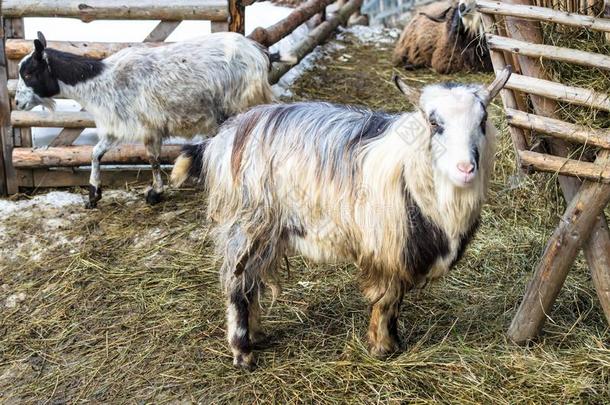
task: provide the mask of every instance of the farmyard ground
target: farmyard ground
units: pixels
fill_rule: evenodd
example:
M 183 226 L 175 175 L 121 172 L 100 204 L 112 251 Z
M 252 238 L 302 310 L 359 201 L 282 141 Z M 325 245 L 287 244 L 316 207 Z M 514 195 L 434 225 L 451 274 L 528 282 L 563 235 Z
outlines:
M 234 369 L 224 339 L 224 306 L 217 279 L 217 267 L 207 235 L 202 194 L 195 191 L 172 192 L 162 205 L 147 207 L 138 189 L 108 191 L 96 211 L 83 210 L 84 190 L 58 191 L 29 198 L 21 195 L 18 202 L 0 201 L 0 400 L 4 403 L 270 403 L 400 403 L 494 403 L 605 402 L 610 394 L 610 333 L 602 315 L 585 264 L 579 259 L 550 317 L 541 340 L 526 348 L 510 344 L 504 334 L 534 266 L 562 210 L 552 176 L 538 175 L 522 179 L 514 168 L 513 152 L 497 102 L 490 112 L 502 135 L 489 202 L 484 211 L 482 228 L 459 266 L 447 278 L 425 290 L 406 296 L 399 327 L 406 347 L 401 354 L 384 362 L 369 357 L 366 351 L 367 304 L 359 292 L 354 266 L 314 266 L 297 257 L 291 259 L 291 273 L 284 276 L 284 292 L 263 318 L 272 344 L 258 353 L 259 368 L 250 374 Z M 318 52 L 318 61 L 290 87 L 290 100 L 318 99 L 365 105 L 394 112 L 409 108 L 391 84 L 390 55 L 394 32 L 363 29 L 355 35 L 348 32 Z M 399 72 L 414 84 L 441 80 L 488 81 L 491 75 L 437 76 L 427 70 L 416 74 Z

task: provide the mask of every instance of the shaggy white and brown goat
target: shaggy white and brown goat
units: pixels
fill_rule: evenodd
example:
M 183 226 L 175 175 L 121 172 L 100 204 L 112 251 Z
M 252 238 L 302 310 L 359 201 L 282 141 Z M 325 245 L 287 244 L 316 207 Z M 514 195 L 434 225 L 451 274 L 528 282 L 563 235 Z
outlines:
M 236 33 L 216 33 L 194 40 L 175 43 L 153 48 L 126 48 L 101 61 L 47 48 L 44 36 L 40 33 L 34 42 L 35 50 L 20 61 L 16 105 L 20 109 L 31 109 L 37 105 L 54 106 L 52 98 L 56 96 L 74 99 L 94 116 L 100 142 L 93 148 L 88 207 L 95 207 L 101 196 L 100 160 L 112 145 L 120 141 L 144 142 L 153 172 L 153 186 L 147 191 L 146 198 L 150 204 L 159 202 L 163 188 L 159 158 L 163 139 L 173 136 L 192 137 L 197 134 L 214 135 L 221 123 L 231 116 L 244 111 L 251 106 L 272 102 L 272 92 L 268 80 L 270 56 L 260 45 Z
M 227 336 L 237 367 L 253 367 L 252 345 L 259 336 L 259 297 L 265 284 L 275 287 L 281 258 L 287 253 L 298 254 L 320 263 L 352 261 L 361 269 L 364 293 L 373 305 L 368 336 L 371 354 L 384 357 L 398 348 L 397 322 L 404 291 L 444 275 L 460 257 L 477 227 L 493 165 L 496 131 L 487 118 L 486 108 L 509 78 L 511 69 L 505 69 L 490 86 L 453 84 L 428 85 L 420 93 L 396 79 L 397 85 L 418 108 L 413 112 L 396 115 L 375 112 L 365 109 L 318 102 L 259 106 L 228 121 L 214 138 L 199 144 L 187 146 L 175 165 L 171 180 L 178 185 L 190 177 L 199 178 L 208 191 L 208 215 L 213 222 L 216 245 L 224 260 L 220 271 L 221 283 L 227 296 Z
M 469 71 L 492 71 L 491 60 L 485 39 L 480 15 L 475 8 L 475 0 L 451 0 L 451 2 L 440 2 L 429 5 L 421 9 L 418 15 L 414 16 L 402 33 L 395 47 L 393 58 L 394 65 L 414 69 L 424 67 L 432 67 L 437 73 L 445 74 L 464 70 Z

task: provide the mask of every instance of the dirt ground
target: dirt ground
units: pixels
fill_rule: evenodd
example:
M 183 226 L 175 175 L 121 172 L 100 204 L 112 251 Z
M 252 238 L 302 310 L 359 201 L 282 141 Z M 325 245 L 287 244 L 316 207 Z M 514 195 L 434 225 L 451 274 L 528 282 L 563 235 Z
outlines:
M 496 167 L 480 231 L 457 268 L 445 279 L 420 292 L 407 294 L 400 321 L 404 352 L 384 362 L 371 358 L 366 351 L 367 304 L 359 292 L 356 269 L 352 265 L 315 266 L 297 257 L 291 258 L 291 273 L 285 275 L 283 293 L 264 316 L 264 325 L 271 338 L 269 346 L 258 352 L 258 368 L 251 373 L 234 369 L 224 338 L 224 303 L 218 286 L 217 261 L 213 255 L 204 217 L 204 195 L 194 190 L 173 191 L 157 207 L 146 206 L 139 186 L 107 191 L 97 210 L 83 209 L 85 190 L 59 190 L 0 201 L 0 403 L 54 403 L 377 403 L 605 403 L 610 396 L 610 335 L 582 258 L 578 260 L 546 324 L 542 338 L 526 348 L 509 343 L 504 334 L 544 245 L 558 220 L 563 207 L 552 175 L 521 176 L 514 166 L 514 156 L 498 100 L 489 113 L 502 132 Z M 324 46 L 309 63 L 313 67 L 291 85 L 288 100 L 329 100 L 391 111 L 405 111 L 408 106 L 391 84 L 391 49 L 396 32 L 357 29 Z M 395 70 L 415 85 L 444 80 L 488 82 L 491 75 L 438 76 L 429 71 L 405 72 Z

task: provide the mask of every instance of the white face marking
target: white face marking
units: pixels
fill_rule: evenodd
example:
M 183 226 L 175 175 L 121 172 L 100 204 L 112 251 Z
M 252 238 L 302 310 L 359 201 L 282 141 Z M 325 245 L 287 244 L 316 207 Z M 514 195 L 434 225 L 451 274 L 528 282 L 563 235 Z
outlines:
M 426 88 L 422 96 L 420 104 L 426 116 L 436 118 L 438 131 L 432 135 L 431 143 L 432 155 L 435 167 L 440 173 L 458 187 L 465 187 L 472 183 L 478 172 L 478 164 L 484 157 L 478 156 L 484 149 L 486 139 L 481 129 L 481 123 L 485 116 L 485 110 L 476 92 L 484 90 L 471 86 L 461 86 L 450 88 L 439 85 Z
M 30 110 L 39 105 L 41 105 L 53 111 L 55 107 L 55 101 L 51 98 L 43 98 L 37 95 L 32 88 L 27 85 L 21 76 L 21 74 L 19 74 L 18 82 L 16 90 L 15 99 L 16 108 L 19 110 Z M 21 60 L 18 66 L 20 71 L 21 65 L 31 57 L 32 52 Z
M 20 74 L 19 73 L 19 77 L 16 91 L 15 100 L 17 109 L 22 110 L 29 110 L 37 105 L 34 91 L 31 87 L 27 86 Z M 23 63 L 29 59 L 31 55 L 31 53 L 21 60 L 18 66 L 19 72 Z

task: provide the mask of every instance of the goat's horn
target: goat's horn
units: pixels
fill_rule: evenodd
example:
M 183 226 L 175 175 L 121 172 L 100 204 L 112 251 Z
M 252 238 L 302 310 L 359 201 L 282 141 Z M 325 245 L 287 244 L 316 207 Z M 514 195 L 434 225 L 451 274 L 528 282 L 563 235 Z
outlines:
M 486 102 L 487 103 L 491 102 L 499 92 L 506 84 L 510 77 L 512 73 L 512 65 L 506 65 L 503 70 L 499 72 L 496 76 L 495 80 L 487 87 L 488 95 Z
M 403 95 L 405 95 L 408 101 L 415 106 L 419 105 L 419 101 L 421 94 L 420 90 L 410 86 L 403 82 L 398 76 L 399 75 L 394 74 L 392 79 L 396 86 Z

